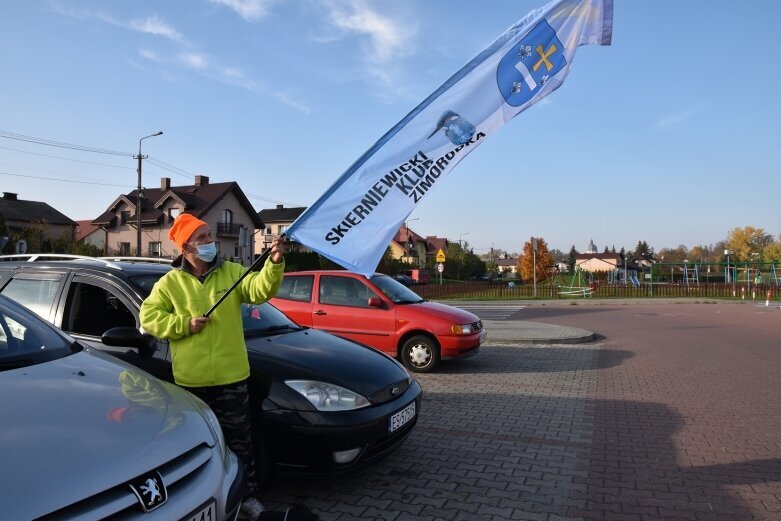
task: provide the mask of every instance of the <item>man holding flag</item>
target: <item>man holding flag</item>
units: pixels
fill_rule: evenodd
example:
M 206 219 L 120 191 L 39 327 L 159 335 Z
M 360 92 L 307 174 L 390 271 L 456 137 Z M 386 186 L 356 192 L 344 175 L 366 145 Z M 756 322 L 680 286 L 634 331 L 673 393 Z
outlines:
M 610 45 L 612 33 L 612 0 L 556 0 L 532 12 L 512 26 L 407 115 L 366 152 L 311 206 L 291 225 L 286 235 L 350 270 L 369 275 L 373 273 L 392 237 L 407 217 L 465 156 L 510 120 L 558 88 L 567 76 L 577 48 L 582 45 Z

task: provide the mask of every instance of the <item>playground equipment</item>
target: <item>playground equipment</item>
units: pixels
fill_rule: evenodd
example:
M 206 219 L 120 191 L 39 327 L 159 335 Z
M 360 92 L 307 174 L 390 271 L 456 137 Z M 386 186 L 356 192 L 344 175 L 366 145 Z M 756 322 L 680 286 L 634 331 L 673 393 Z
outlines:
M 781 281 L 779 281 L 778 276 L 778 271 L 775 264 L 771 264 L 770 267 L 770 284 L 771 284 L 775 283 L 777 288 L 781 286 Z
M 586 281 L 585 273 L 580 267 L 576 267 L 571 280 L 569 286 L 560 286 L 558 290 L 559 296 L 567 297 L 570 296 L 581 296 L 583 297 L 592 296 L 594 280 L 593 273 L 588 272 L 588 280 Z
M 625 270 L 621 268 L 618 268 L 607 274 L 608 282 L 614 284 L 630 284 L 634 287 L 639 287 L 640 283 L 637 274 L 637 270 Z
M 699 275 L 698 268 L 697 264 L 684 263 L 683 273 L 684 277 L 684 283 L 687 285 L 695 285 L 699 286 Z

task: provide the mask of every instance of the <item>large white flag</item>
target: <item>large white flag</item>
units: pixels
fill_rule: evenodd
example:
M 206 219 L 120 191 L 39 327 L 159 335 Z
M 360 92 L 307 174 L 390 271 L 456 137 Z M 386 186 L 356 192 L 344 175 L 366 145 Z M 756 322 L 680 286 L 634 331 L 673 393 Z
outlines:
M 577 47 L 581 45 L 610 45 L 612 33 L 613 0 L 556 0 L 522 18 L 456 73 L 397 124 L 366 152 L 312 205 L 286 230 L 288 236 L 350 270 L 368 275 L 373 273 L 396 232 L 407 217 L 467 154 L 514 117 L 558 88 L 567 76 Z

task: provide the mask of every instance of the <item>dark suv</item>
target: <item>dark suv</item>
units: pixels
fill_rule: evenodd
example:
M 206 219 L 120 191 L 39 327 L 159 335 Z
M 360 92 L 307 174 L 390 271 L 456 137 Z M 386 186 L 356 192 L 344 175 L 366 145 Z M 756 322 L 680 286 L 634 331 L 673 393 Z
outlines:
M 422 391 L 417 381 L 395 360 L 368 347 L 323 332 L 301 327 L 267 302 L 261 305 L 243 305 L 243 321 L 251 372 L 249 383 L 253 416 L 253 433 L 262 478 L 274 468 L 262 466 L 273 462 L 280 471 L 327 473 L 345 471 L 376 460 L 400 446 L 416 424 Z M 25 261 L 12 256 L 0 256 L 0 293 L 17 301 L 82 342 L 110 353 L 165 380 L 173 381 L 168 343 L 139 331 L 138 311 L 142 302 L 158 279 L 171 269 L 170 265 L 124 259 L 69 258 L 32 255 Z

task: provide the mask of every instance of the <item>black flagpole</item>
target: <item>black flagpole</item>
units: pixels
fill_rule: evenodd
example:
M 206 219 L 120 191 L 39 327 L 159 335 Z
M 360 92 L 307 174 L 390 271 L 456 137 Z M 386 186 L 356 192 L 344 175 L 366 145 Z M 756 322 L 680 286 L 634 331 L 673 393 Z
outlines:
M 224 301 L 227 296 L 231 293 L 246 276 L 263 261 L 269 254 L 272 248 L 265 248 L 261 254 L 258 257 L 250 266 L 218 300 L 203 316 L 208 318 L 218 305 Z

